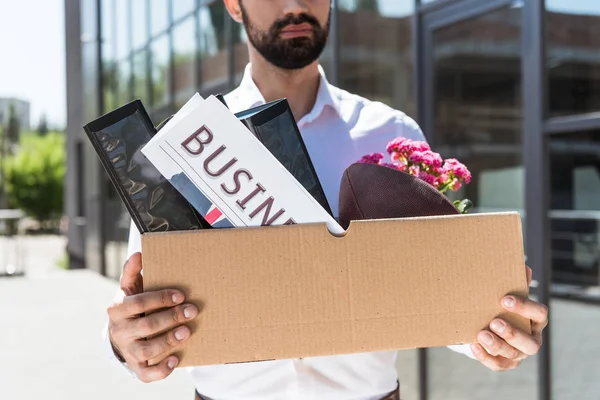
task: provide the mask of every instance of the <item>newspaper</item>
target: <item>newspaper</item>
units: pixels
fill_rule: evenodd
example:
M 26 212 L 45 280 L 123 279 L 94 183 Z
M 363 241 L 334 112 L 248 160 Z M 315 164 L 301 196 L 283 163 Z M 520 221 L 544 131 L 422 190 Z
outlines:
M 141 151 L 160 172 L 212 226 L 217 228 L 261 226 L 310 223 L 325 223 L 331 234 L 343 234 L 344 230 L 337 222 L 239 120 L 233 113 L 214 96 L 203 100 L 197 94 L 182 109 Z

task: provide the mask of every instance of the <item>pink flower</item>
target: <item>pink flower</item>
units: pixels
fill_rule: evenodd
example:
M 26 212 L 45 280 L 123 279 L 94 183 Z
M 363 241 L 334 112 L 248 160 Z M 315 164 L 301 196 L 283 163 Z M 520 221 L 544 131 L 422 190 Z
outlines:
M 358 162 L 360 163 L 375 164 L 379 164 L 380 160 L 384 159 L 383 158 L 383 154 L 381 153 L 374 153 L 372 154 L 363 156 Z
M 422 141 L 412 141 L 412 150 L 415 151 L 429 151 L 431 150 L 430 147 L 426 142 Z
M 421 164 L 425 167 L 432 168 L 438 168 L 442 166 L 442 159 L 440 155 L 429 150 L 424 151 L 416 151 L 411 154 L 409 160 L 414 163 Z
M 439 188 L 439 187 L 443 186 L 447 182 L 449 178 L 447 174 L 445 173 L 441 173 L 436 176 L 436 182 L 435 186 Z
M 387 151 L 390 155 L 395 152 L 407 156 L 411 153 L 417 151 L 426 151 L 431 150 L 429 146 L 426 142 L 422 141 L 414 141 L 414 140 L 402 137 L 398 137 L 389 142 L 386 148 Z
M 455 178 L 454 178 L 450 184 L 449 187 L 449 189 L 453 191 L 457 191 L 462 187 L 462 183 L 459 179 Z
M 433 175 L 429 174 L 425 172 L 420 172 L 418 175 L 419 178 L 431 185 L 435 187 L 436 187 L 436 177 Z
M 393 152 L 397 152 L 397 153 L 401 152 L 400 149 L 404 149 L 405 143 L 408 139 L 407 139 L 403 137 L 397 137 L 388 143 L 386 147 L 387 152 L 390 154 Z
M 388 167 L 394 169 L 398 169 L 398 166 L 396 164 L 390 163 L 380 163 L 379 165 L 386 167 Z
M 417 176 L 419 175 L 420 169 L 418 165 L 413 165 L 409 167 L 408 170 L 409 173 L 415 176 Z
M 471 180 L 471 174 L 467 167 L 454 158 L 445 160 L 444 164 L 444 168 L 446 172 L 450 174 L 450 176 L 454 176 L 460 180 L 464 180 L 465 183 L 469 184 Z

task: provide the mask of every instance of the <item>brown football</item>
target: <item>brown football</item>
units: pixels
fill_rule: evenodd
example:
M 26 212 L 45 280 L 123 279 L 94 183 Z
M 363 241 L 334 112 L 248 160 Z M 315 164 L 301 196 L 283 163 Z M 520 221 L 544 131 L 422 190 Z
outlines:
M 458 210 L 447 197 L 431 185 L 416 177 L 407 173 L 387 167 L 373 164 L 355 163 L 347 168 L 342 177 L 339 195 L 339 222 L 344 229 L 348 228 L 351 221 L 356 220 L 399 218 L 459 214 Z

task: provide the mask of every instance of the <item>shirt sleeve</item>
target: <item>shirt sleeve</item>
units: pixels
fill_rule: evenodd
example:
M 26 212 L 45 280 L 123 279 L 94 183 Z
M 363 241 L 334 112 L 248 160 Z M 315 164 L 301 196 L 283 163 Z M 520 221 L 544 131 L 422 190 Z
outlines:
M 455 352 L 465 355 L 470 358 L 476 360 L 476 358 L 473 354 L 471 350 L 470 345 L 450 345 L 452 346 L 447 346 L 447 348 Z

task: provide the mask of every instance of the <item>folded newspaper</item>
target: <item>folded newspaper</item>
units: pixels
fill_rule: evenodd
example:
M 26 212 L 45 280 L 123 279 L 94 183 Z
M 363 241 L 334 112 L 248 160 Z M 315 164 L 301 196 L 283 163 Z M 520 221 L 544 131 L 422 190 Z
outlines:
M 261 226 L 309 223 L 324 223 L 332 234 L 341 234 L 345 231 L 338 223 L 229 109 L 214 96 L 204 99 L 197 94 L 140 150 L 160 172 L 186 199 L 210 225 L 216 228 Z

